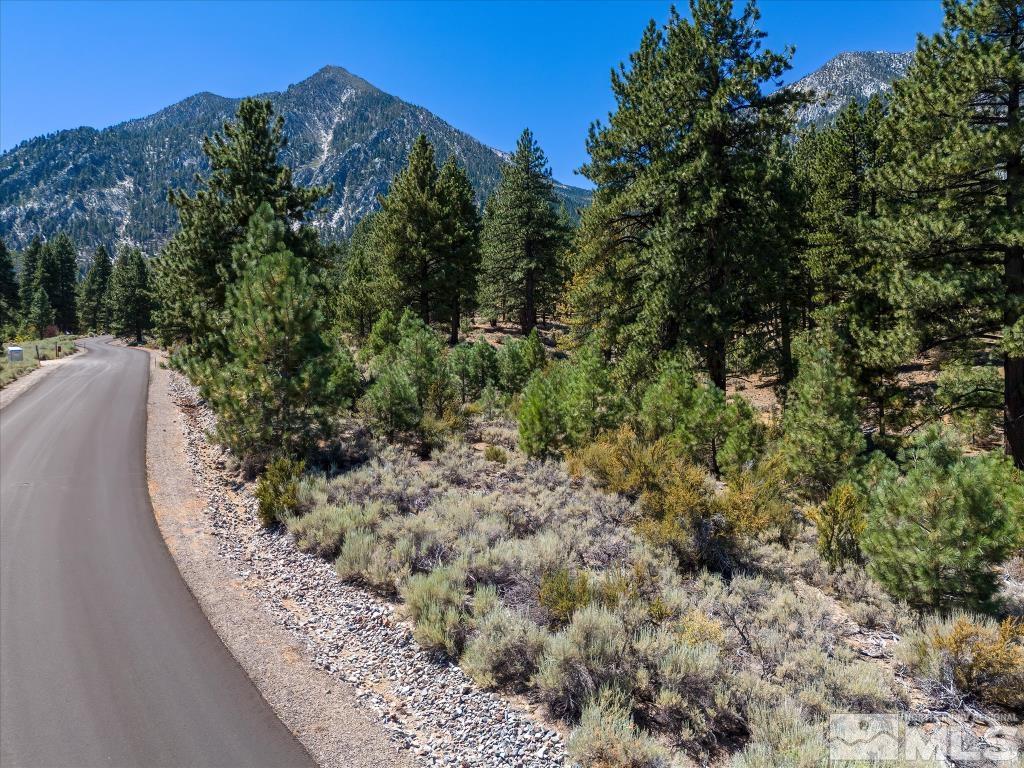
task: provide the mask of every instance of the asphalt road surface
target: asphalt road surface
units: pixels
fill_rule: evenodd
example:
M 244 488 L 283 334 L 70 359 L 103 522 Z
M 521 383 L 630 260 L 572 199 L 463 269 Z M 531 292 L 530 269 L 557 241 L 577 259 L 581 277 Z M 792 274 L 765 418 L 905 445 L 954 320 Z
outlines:
M 219 766 L 225 768 L 313 766 L 312 760 L 279 720 L 216 635 L 177 571 L 153 519 L 145 473 L 146 405 L 149 357 L 146 353 L 91 340 L 80 343 L 88 350 L 58 368 L 0 412 L 0 765 L 50 768 Z

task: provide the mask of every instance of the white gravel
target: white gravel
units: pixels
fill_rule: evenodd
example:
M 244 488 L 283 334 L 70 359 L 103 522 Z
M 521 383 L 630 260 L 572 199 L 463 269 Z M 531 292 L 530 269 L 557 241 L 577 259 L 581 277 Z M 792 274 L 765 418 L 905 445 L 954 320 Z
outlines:
M 257 503 L 248 486 L 226 470 L 223 454 L 205 438 L 214 421 L 212 413 L 200 404 L 195 389 L 180 375 L 171 373 L 169 387 L 173 398 L 182 408 L 186 453 L 198 487 L 209 501 L 204 513 L 220 554 L 245 588 L 255 593 L 276 621 L 288 629 L 318 666 L 354 688 L 359 699 L 389 731 L 391 738 L 421 766 L 499 766 L 513 768 L 547 768 L 566 764 L 563 738 L 524 703 L 480 690 L 457 665 L 420 649 L 412 638 L 410 625 L 399 618 L 394 605 L 364 590 L 341 582 L 328 561 L 298 551 L 290 534 L 262 530 L 255 515 Z

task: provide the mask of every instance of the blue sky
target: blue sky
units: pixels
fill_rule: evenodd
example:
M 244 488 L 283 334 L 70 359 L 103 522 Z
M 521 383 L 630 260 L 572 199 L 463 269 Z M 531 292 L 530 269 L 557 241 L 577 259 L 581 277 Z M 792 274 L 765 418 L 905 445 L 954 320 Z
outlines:
M 40 2 L 0 0 L 0 149 L 5 150 L 32 136 L 81 125 L 102 127 L 150 113 L 201 90 L 233 97 L 283 89 L 329 63 L 342 66 L 386 91 L 423 106 L 489 145 L 509 150 L 524 126 L 531 127 L 549 156 L 557 179 L 580 183 L 573 173 L 586 159 L 584 142 L 588 125 L 613 107 L 607 73 L 636 47 L 647 19 L 666 20 L 669 3 L 646 0 L 590 2 L 563 0 L 555 2 L 268 2 Z M 807 73 L 843 50 L 909 50 L 918 32 L 937 32 L 942 16 L 939 0 L 762 0 L 762 25 L 771 47 L 797 46 L 791 80 Z

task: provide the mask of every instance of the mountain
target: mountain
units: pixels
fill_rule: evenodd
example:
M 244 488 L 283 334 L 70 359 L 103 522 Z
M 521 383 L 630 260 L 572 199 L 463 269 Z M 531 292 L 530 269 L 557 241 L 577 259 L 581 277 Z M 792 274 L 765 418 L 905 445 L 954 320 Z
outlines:
M 48 237 L 64 229 L 83 250 L 127 241 L 155 254 L 176 226 L 176 213 L 166 200 L 169 188 L 195 189 L 194 175 L 207 169 L 200 141 L 232 117 L 240 100 L 202 92 L 144 118 L 129 121 L 101 130 L 83 127 L 28 140 L 0 156 L 0 235 L 10 247 L 21 249 L 36 235 Z M 414 138 L 422 131 L 435 145 L 440 163 L 453 153 L 467 170 L 481 200 L 495 189 L 506 154 L 483 144 L 420 107 L 402 101 L 341 68 L 325 67 L 309 78 L 280 92 L 263 94 L 284 118 L 288 144 L 282 156 L 299 184 L 334 184 L 334 191 L 321 205 L 315 224 L 331 236 L 346 235 L 362 216 L 374 209 L 396 172 L 403 166 Z M 586 190 L 558 183 L 557 192 L 572 210 L 587 205 L 590 195 Z
M 233 116 L 239 100 L 202 92 L 149 116 L 100 130 L 82 127 L 28 140 L 0 156 L 0 236 L 14 249 L 24 248 L 34 235 L 48 237 L 64 229 L 84 249 L 127 241 L 155 254 L 176 226 L 176 214 L 165 198 L 170 188 L 194 189 L 194 174 L 206 169 L 200 141 Z M 325 67 L 309 78 L 281 92 L 263 94 L 284 117 L 288 144 L 282 159 L 292 167 L 297 181 L 303 184 L 333 183 L 335 189 L 322 205 L 315 223 L 330 236 L 345 236 L 362 216 L 376 208 L 378 198 L 404 163 L 414 137 L 423 131 L 437 148 L 440 162 L 452 153 L 464 164 L 481 200 L 495 189 L 506 154 L 483 144 L 424 109 L 387 94 L 340 67 Z M 907 72 L 913 53 L 845 52 L 788 87 L 817 94 L 818 101 L 799 110 L 798 127 L 828 124 L 850 99 L 865 101 L 871 94 L 891 91 L 891 83 Z M 559 183 L 555 189 L 571 210 L 589 204 L 589 191 Z
M 854 100 L 864 104 L 873 94 L 888 94 L 892 89 L 892 83 L 905 75 L 913 59 L 913 52 L 894 53 L 880 52 L 847 52 L 839 54 L 817 70 L 792 84 L 791 89 L 816 94 L 816 101 L 799 109 L 797 115 L 798 128 L 829 124 L 849 101 Z

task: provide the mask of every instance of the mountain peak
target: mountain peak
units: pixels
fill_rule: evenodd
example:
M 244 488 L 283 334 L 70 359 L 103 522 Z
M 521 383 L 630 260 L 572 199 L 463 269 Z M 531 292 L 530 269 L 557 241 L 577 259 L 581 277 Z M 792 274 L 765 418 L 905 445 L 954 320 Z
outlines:
M 333 87 L 353 88 L 364 91 L 381 92 L 377 88 L 364 79 L 337 65 L 325 65 L 307 78 L 294 85 L 288 87 L 290 91 L 295 88 L 324 86 Z
M 36 235 L 47 237 L 66 230 L 83 250 L 129 242 L 155 254 L 174 230 L 178 217 L 167 200 L 167 189 L 195 190 L 195 174 L 208 168 L 201 140 L 230 120 L 240 100 L 201 92 L 146 117 L 90 133 L 65 131 L 20 146 L 0 156 L 0 234 L 10 247 L 22 248 Z M 487 198 L 500 180 L 503 156 L 429 112 L 384 92 L 340 66 L 327 66 L 281 92 L 262 93 L 284 119 L 288 142 L 280 159 L 291 167 L 297 184 L 333 185 L 312 223 L 329 236 L 346 236 L 359 219 L 375 209 L 396 173 L 403 167 L 415 137 L 423 132 L 435 146 L 439 163 L 454 155 L 464 166 L 480 201 Z M 588 191 L 563 185 L 557 192 L 573 210 L 589 202 Z M 88 200 L 89 216 L 81 214 Z
M 837 54 L 817 70 L 792 84 L 791 89 L 813 94 L 816 101 L 797 110 L 797 125 L 802 128 L 812 125 L 822 125 L 831 122 L 842 108 L 851 101 L 863 103 L 875 94 L 886 95 L 891 91 L 893 82 L 905 75 L 913 60 L 914 52 L 860 51 L 849 51 Z

